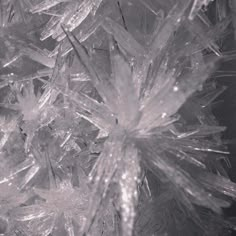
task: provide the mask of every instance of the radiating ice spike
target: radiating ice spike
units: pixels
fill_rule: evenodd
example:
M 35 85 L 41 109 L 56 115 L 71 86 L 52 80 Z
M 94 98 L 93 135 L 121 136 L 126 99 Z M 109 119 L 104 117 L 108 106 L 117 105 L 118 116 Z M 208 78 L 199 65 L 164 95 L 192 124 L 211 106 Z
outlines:
M 132 80 L 132 72 L 129 64 L 125 60 L 119 50 L 116 44 L 115 40 L 111 39 L 110 42 L 110 55 L 112 75 L 113 80 L 112 82 L 117 92 L 117 100 L 116 104 L 113 104 L 116 107 L 112 107 L 112 105 L 110 102 L 109 105 L 110 108 L 115 114 L 117 110 L 119 111 L 117 117 L 119 124 L 124 127 L 135 126 L 132 122 L 136 123 L 140 116 L 139 110 L 139 106 L 138 97 L 135 90 L 134 84 Z
M 112 101 L 112 99 L 116 93 L 113 86 L 112 85 L 107 79 L 100 75 L 98 73 L 95 66 L 91 66 L 93 65 L 93 63 L 86 49 L 75 36 L 71 33 L 66 31 L 63 25 L 62 28 L 63 29 L 75 51 L 76 55 L 83 65 L 84 67 L 89 73 L 91 77 L 91 81 L 99 93 L 105 103 L 109 104 L 109 101 Z
M 122 148 L 124 136 L 121 133 L 120 139 L 116 140 L 116 135 L 120 134 L 115 134 L 110 136 L 104 147 L 103 151 L 96 164 L 94 170 L 94 174 L 91 178 L 94 184 L 94 186 L 88 209 L 87 215 L 87 219 L 82 227 L 81 231 L 82 235 L 88 233 L 91 227 L 94 222 L 103 200 L 107 195 L 112 183 L 114 183 L 114 178 L 118 169 L 122 153 Z
M 183 5 L 183 4 L 179 2 L 175 5 L 171 9 L 168 14 L 163 20 L 161 25 L 157 25 L 157 29 L 154 30 L 154 34 L 152 37 L 152 41 L 149 43 L 147 51 L 143 60 L 140 60 L 134 68 L 134 78 L 138 93 L 141 99 L 143 99 L 147 86 L 146 86 L 149 70 L 156 57 L 165 54 L 165 48 L 172 42 L 170 41 L 174 39 L 173 35 L 178 29 L 185 18 L 186 11 L 191 1 L 187 1 L 187 3 Z
M 138 152 L 134 144 L 130 144 L 130 145 L 126 147 L 120 169 L 120 179 L 119 183 L 120 189 L 120 200 L 122 220 L 122 227 L 123 235 L 129 236 L 133 236 L 134 219 L 135 221 L 137 203 L 138 201 L 138 185 L 140 181 L 140 165 L 139 161 Z
M 215 175 L 208 173 L 204 173 L 206 174 L 201 175 L 198 177 L 202 183 L 210 189 L 212 189 L 215 191 L 231 197 L 234 199 L 236 199 L 236 184 L 234 183 L 229 179 L 223 176 Z
M 193 177 L 188 173 L 180 166 L 171 161 L 168 157 L 160 157 L 154 147 L 153 147 L 147 143 L 142 145 L 146 154 L 149 158 L 152 157 L 148 162 L 151 161 L 154 166 L 166 175 L 167 178 L 176 186 L 178 186 L 185 192 L 194 199 L 194 201 L 196 204 L 204 206 L 211 209 L 217 213 L 221 213 L 221 207 L 224 207 L 226 203 L 224 200 L 218 199 L 216 198 L 205 189 L 204 189 L 200 183 L 193 179 Z
M 215 65 L 213 61 L 206 65 L 202 65 L 198 70 L 197 68 L 196 73 L 192 73 L 192 74 L 189 78 L 192 76 L 192 79 L 188 80 L 183 80 L 183 82 L 175 84 L 174 79 L 170 77 L 169 81 L 167 80 L 166 84 L 161 91 L 157 92 L 156 98 L 151 99 L 149 103 L 143 109 L 143 114 L 139 126 L 140 129 L 144 128 L 146 125 L 150 128 L 158 125 L 164 120 L 168 117 L 176 113 L 178 110 L 184 103 L 189 96 L 196 91 L 203 82 L 207 79 L 209 75 L 212 71 Z M 195 76 L 201 77 L 201 81 L 195 78 Z M 166 105 L 167 103 L 171 106 L 168 107 Z M 172 102 L 166 102 L 170 99 Z M 157 107 L 157 101 L 160 104 Z M 151 107 L 155 107 L 155 111 Z M 158 96 L 158 101 L 156 100 Z M 144 126 L 144 122 L 146 123 Z

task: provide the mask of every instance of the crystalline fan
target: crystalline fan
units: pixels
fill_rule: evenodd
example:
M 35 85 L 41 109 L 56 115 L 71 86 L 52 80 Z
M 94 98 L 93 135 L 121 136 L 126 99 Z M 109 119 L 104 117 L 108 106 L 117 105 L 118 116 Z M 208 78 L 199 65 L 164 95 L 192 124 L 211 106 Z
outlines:
M 208 0 L 155 1 L 149 0 L 110 1 L 94 0 L 22 0 L 19 5 L 9 0 L 0 6 L 6 13 L 1 17 L 2 34 L 0 83 L 1 91 L 0 99 L 2 108 L 1 119 L 1 158 L 6 168 L 1 177 L 0 187 L 5 191 L 0 196 L 1 201 L 8 201 L 1 217 L 8 220 L 9 227 L 2 229 L 6 235 L 16 235 L 20 232 L 25 235 L 45 236 L 58 235 L 121 235 L 125 236 L 140 235 L 196 235 L 195 230 L 201 235 L 223 235 L 224 227 L 233 228 L 232 222 L 220 218 L 222 210 L 236 197 L 235 184 L 230 181 L 222 165 L 228 152 L 222 143 L 220 134 L 225 128 L 218 125 L 211 111 L 211 103 L 225 90 L 213 80 L 206 80 L 211 76 L 223 54 L 218 44 L 231 21 L 224 12 L 225 6 L 220 0 L 216 1 L 217 15 L 215 25 L 209 20 L 203 10 L 212 1 Z
M 189 148 L 193 151 L 220 152 L 212 143 L 203 142 L 195 140 L 194 133 L 201 132 L 197 130 L 192 133 L 175 135 L 172 131 L 176 124 L 174 115 L 185 102 L 199 87 L 213 70 L 214 60 L 206 63 L 201 52 L 194 55 L 194 49 L 190 54 L 194 60 L 189 71 L 185 69 L 188 61 L 183 63 L 180 55 L 172 54 L 178 63 L 172 61 L 165 61 L 169 58 L 160 60 L 161 55 L 169 55 L 176 48 L 168 45 L 172 40 L 173 32 L 178 31 L 181 23 L 185 21 L 184 17 L 188 5 L 177 4 L 173 7 L 160 29 L 148 51 L 143 56 L 134 53 L 138 51 L 128 46 L 128 40 L 136 41 L 127 33 L 126 40 L 121 41 L 118 37 L 120 29 L 111 19 L 106 19 L 112 31 L 105 30 L 111 35 L 110 40 L 111 80 L 103 80 L 90 64 L 90 59 L 78 41 L 74 44 L 75 39 L 68 33 L 71 42 L 77 52 L 78 56 L 90 73 L 93 81 L 104 103 L 98 104 L 90 99 L 86 98 L 82 105 L 76 100 L 77 105 L 83 110 L 89 113 L 87 117 L 83 111 L 81 115 L 108 133 L 108 138 L 105 142 L 104 149 L 93 169 L 91 176 L 94 182 L 94 193 L 90 204 L 88 220 L 84 228 L 85 233 L 89 230 L 90 224 L 95 216 L 101 202 L 106 196 L 113 184 L 118 187 L 119 204 L 122 216 L 123 234 L 132 236 L 132 228 L 137 200 L 137 191 L 140 178 L 140 161 L 153 171 L 160 172 L 164 177 L 165 181 L 169 181 L 181 190 L 189 199 L 188 205 L 193 209 L 192 203 L 209 208 L 218 213 L 228 204 L 225 200 L 218 198 L 202 186 L 197 176 L 181 166 L 181 156 L 185 156 L 185 161 L 198 170 L 200 164 L 188 150 Z M 135 57 L 133 63 L 133 74 L 130 66 L 125 60 L 117 47 L 121 47 Z M 154 65 L 159 66 L 160 70 L 149 76 L 150 70 Z M 207 167 L 203 164 L 204 168 L 198 172 L 204 172 Z M 67 92 L 67 96 L 73 99 L 73 95 Z M 139 43 L 132 43 L 133 47 Z M 189 139 L 185 141 L 185 134 Z M 182 63 L 181 68 L 178 64 Z

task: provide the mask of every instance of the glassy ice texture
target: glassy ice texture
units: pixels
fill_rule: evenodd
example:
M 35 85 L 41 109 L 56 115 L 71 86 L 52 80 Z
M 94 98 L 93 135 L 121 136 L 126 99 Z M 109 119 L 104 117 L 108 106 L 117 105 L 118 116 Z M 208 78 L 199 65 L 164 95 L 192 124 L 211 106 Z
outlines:
M 116 1 L 102 0 L 26 0 L 16 1 L 8 0 L 0 3 L 1 16 L 0 51 L 0 161 L 0 229 L 8 236 L 22 235 L 27 236 L 89 236 L 112 236 L 195 235 L 222 236 L 225 228 L 234 228 L 232 221 L 222 217 L 222 209 L 228 207 L 236 197 L 236 184 L 230 181 L 222 163 L 228 163 L 228 151 L 221 139 L 221 134 L 226 128 L 219 125 L 212 112 L 212 104 L 224 90 L 213 77 L 221 76 L 221 72 L 214 73 L 220 60 L 225 58 L 230 59 L 229 55 L 225 56 L 220 44 L 232 20 L 226 14 L 228 7 L 219 0 L 213 6 L 212 1 L 172 0 L 120 0 Z M 208 18 L 206 8 L 209 4 L 218 12 L 214 23 Z
M 212 0 L 194 0 L 194 1 L 189 17 L 191 21 L 196 15 L 200 9 L 204 6 L 206 7 Z

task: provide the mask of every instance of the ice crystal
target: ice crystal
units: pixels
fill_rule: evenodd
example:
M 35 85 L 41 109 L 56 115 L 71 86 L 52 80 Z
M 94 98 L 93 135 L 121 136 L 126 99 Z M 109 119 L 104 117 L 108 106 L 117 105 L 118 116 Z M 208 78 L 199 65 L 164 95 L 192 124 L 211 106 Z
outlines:
M 177 4 L 170 12 L 166 19 L 157 36 L 153 38 L 153 43 L 147 56 L 141 56 L 146 53 L 136 54 L 140 47 L 133 38 L 134 43 L 130 43 L 131 36 L 124 32 L 124 41 L 118 38 L 123 29 L 107 17 L 103 28 L 110 34 L 110 55 L 112 73 L 110 81 L 101 80 L 100 76 L 91 65 L 90 59 L 81 45 L 71 34 L 67 33 L 70 40 L 78 56 L 89 72 L 93 82 L 104 102 L 100 104 L 81 94 L 75 95 L 71 92 L 63 93 L 76 103 L 81 111 L 81 116 L 109 134 L 105 143 L 104 148 L 91 173 L 91 177 L 94 183 L 94 192 L 91 198 L 88 220 L 83 228 L 84 232 L 88 231 L 102 201 L 106 196 L 114 183 L 118 188 L 119 202 L 122 216 L 123 232 L 127 235 L 132 235 L 132 231 L 138 194 L 137 190 L 140 177 L 140 159 L 165 175 L 167 179 L 184 191 L 185 194 L 189 195 L 194 203 L 210 208 L 214 211 L 219 212 L 221 207 L 228 205 L 225 201 L 218 199 L 192 179 L 191 174 L 176 164 L 172 163 L 172 149 L 168 144 L 165 148 L 165 134 L 169 142 L 174 139 L 168 133 L 172 123 L 176 121 L 173 116 L 185 102 L 199 87 L 207 78 L 213 67 L 214 62 L 202 63 L 203 55 L 199 54 L 190 74 L 188 72 L 177 80 L 176 68 L 167 69 L 165 64 L 161 64 L 164 68 L 163 73 L 154 77 L 150 88 L 149 81 L 145 81 L 147 74 L 142 73 L 148 69 L 158 55 L 168 50 L 162 37 L 170 37 L 184 19 L 184 15 L 187 7 Z M 180 141 L 177 146 L 186 157 L 186 161 L 195 165 L 199 162 L 190 156 L 184 146 L 192 148 L 196 151 L 217 152 L 211 145 L 196 143 L 194 132 L 188 134 L 184 133 L 183 139 L 179 134 Z M 137 58 L 134 62 L 134 67 L 141 64 L 140 71 L 142 75 L 139 79 L 144 81 L 137 81 L 137 74 L 133 73 L 131 67 L 119 51 L 119 46 Z M 161 137 L 159 145 L 153 139 Z M 189 141 L 185 143 L 184 135 L 188 136 Z M 159 77 L 164 77 L 166 81 L 158 81 Z M 176 23 L 171 24 L 176 18 Z M 135 84 L 136 80 L 140 87 Z

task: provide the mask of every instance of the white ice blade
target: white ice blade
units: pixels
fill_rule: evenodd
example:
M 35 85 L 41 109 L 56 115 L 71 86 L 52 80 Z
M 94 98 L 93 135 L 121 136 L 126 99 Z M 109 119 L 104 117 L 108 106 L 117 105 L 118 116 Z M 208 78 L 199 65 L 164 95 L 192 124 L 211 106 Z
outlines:
M 119 183 L 120 189 L 120 200 L 122 220 L 122 227 L 123 235 L 129 236 L 133 236 L 133 230 L 134 222 L 136 214 L 136 209 L 138 201 L 138 186 L 140 179 L 140 165 L 139 161 L 138 152 L 134 144 L 129 144 L 125 149 L 121 163 L 120 170 L 120 179 Z
M 106 17 L 102 25 L 102 26 L 109 34 L 113 35 L 113 36 L 120 46 L 124 49 L 131 55 L 138 58 L 144 56 L 146 52 L 142 45 L 137 42 L 132 35 L 121 26 L 109 17 Z
M 119 167 L 120 160 L 122 156 L 123 134 L 119 138 L 119 134 L 111 134 L 106 142 L 103 150 L 99 157 L 98 162 L 94 170 L 93 179 L 92 179 L 94 183 L 87 214 L 87 219 L 81 230 L 83 234 L 84 233 L 88 233 L 96 217 L 97 213 L 101 206 L 103 200 L 107 195 L 111 186 L 111 184 L 115 182 L 115 177 L 117 170 Z
M 110 57 L 112 70 L 112 74 L 114 87 L 117 92 L 116 107 L 112 108 L 112 109 L 117 115 L 118 122 L 123 126 L 131 125 L 131 122 L 135 122 L 139 114 L 139 104 L 137 95 L 135 89 L 133 80 L 132 73 L 130 66 L 125 60 L 119 51 L 114 42 L 111 38 L 110 47 Z
M 64 23 L 66 27 L 69 31 L 72 31 L 80 25 L 88 16 L 94 8 L 98 8 L 100 4 L 101 4 L 103 0 L 85 0 L 81 2 L 78 7 L 67 21 L 65 22 Z
M 150 129 L 158 126 L 168 117 L 174 115 L 185 102 L 189 96 L 193 94 L 197 90 L 198 90 L 200 85 L 202 85 L 209 76 L 215 67 L 215 61 L 213 61 L 200 65 L 195 71 L 192 71 L 183 77 L 180 82 L 175 83 L 173 78 L 167 79 L 167 82 L 165 86 L 162 90 L 158 92 L 156 96 L 150 100 L 148 104 L 143 108 L 143 114 L 139 126 L 140 129 Z
M 21 207 L 17 209 L 13 212 L 14 218 L 18 221 L 28 221 L 38 219 L 44 217 L 48 214 L 46 210 L 42 207 L 38 205 L 30 205 L 32 206 L 27 206 Z
M 34 165 L 29 169 L 24 177 L 24 178 L 21 183 L 20 185 L 20 189 L 24 189 L 31 180 L 36 176 L 40 169 L 40 166 L 36 164 Z
M 180 189 L 186 193 L 194 199 L 194 203 L 198 204 L 211 209 L 217 213 L 221 213 L 221 207 L 224 207 L 226 203 L 224 200 L 218 199 L 216 198 L 207 191 L 206 190 L 203 185 L 196 181 L 191 175 L 191 174 L 186 171 L 180 166 L 172 161 L 165 155 L 162 156 L 155 150 L 156 148 L 155 144 L 148 141 L 143 144 L 139 143 L 142 149 L 144 155 L 145 152 L 147 159 L 144 161 L 150 162 L 153 167 L 160 171 L 173 183 L 176 188 Z
M 72 33 L 68 32 L 62 27 L 76 54 L 76 55 L 83 65 L 84 67 L 89 73 L 91 77 L 91 81 L 99 93 L 103 100 L 108 105 L 110 100 L 111 102 L 114 96 L 115 92 L 115 91 L 113 87 L 109 81 L 99 75 L 93 65 L 93 63 L 86 50 L 83 46 L 79 41 Z

